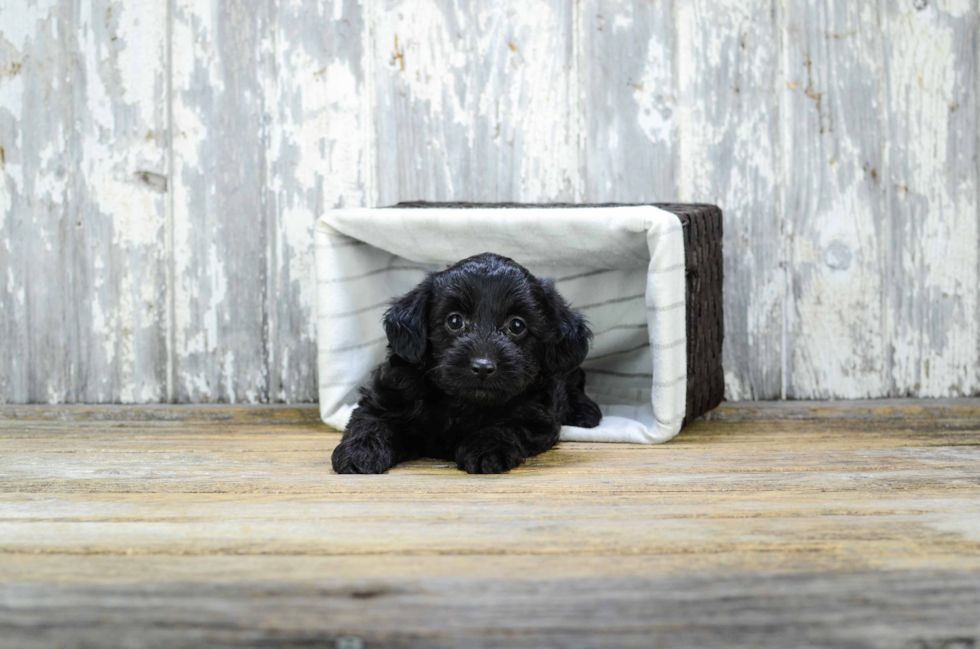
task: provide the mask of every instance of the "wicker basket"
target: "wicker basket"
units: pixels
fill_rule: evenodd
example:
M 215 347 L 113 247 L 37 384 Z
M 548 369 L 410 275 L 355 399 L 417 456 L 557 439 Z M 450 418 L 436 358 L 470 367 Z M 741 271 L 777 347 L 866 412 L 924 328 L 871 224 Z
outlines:
M 722 224 L 721 212 L 716 206 L 663 204 L 645 205 L 496 204 L 411 202 L 381 209 L 357 208 L 332 210 L 319 219 L 315 231 L 318 286 L 317 309 L 321 415 L 329 425 L 343 429 L 357 399 L 357 388 L 386 354 L 381 318 L 389 300 L 412 289 L 428 271 L 439 270 L 464 257 L 488 251 L 509 255 L 538 275 L 553 278 L 564 295 L 591 321 L 597 338 L 585 363 L 587 392 L 603 407 L 603 423 L 594 430 L 563 426 L 563 440 L 659 443 L 671 439 L 685 424 L 716 406 L 723 399 Z M 593 208 L 590 214 L 575 208 Z M 537 209 L 549 211 L 538 218 Z

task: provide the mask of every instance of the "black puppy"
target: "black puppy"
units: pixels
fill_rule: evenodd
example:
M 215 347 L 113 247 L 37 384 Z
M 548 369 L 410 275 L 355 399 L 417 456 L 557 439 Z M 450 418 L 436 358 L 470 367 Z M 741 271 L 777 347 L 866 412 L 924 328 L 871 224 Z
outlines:
M 551 448 L 557 441 L 561 424 L 595 428 L 602 416 L 597 405 L 584 394 L 585 372 L 579 367 L 587 355 L 592 334 L 582 316 L 571 310 L 549 279 L 539 279 L 511 259 L 487 252 L 464 260 L 441 272 L 431 274 L 409 293 L 394 302 L 383 318 L 389 345 L 389 357 L 374 372 L 331 459 L 337 473 L 382 473 L 399 462 L 422 456 L 450 460 L 469 473 L 500 473 L 520 465 L 523 460 Z

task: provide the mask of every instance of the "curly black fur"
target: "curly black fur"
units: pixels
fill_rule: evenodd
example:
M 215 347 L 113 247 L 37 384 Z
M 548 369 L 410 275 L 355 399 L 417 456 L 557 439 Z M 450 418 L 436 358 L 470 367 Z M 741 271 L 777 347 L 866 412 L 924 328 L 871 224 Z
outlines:
M 469 473 L 500 473 L 519 466 L 525 459 L 549 449 L 557 442 L 561 424 L 595 428 L 602 418 L 598 406 L 584 394 L 585 373 L 580 367 L 587 354 L 592 335 L 583 317 L 569 308 L 550 280 L 537 278 L 511 259 L 487 252 L 464 260 L 442 272 L 431 274 L 409 293 L 394 302 L 385 315 L 384 324 L 389 343 L 389 357 L 374 372 L 331 459 L 337 473 L 382 473 L 399 462 L 422 456 L 450 460 Z

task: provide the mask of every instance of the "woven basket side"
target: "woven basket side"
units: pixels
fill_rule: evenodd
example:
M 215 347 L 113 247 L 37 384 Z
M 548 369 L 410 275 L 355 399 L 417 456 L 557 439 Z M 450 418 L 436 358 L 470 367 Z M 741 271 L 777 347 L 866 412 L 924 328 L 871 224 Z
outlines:
M 656 206 L 678 215 L 684 227 L 684 234 L 687 282 L 687 348 L 688 372 L 686 417 L 684 425 L 716 407 L 724 399 L 724 376 L 722 364 L 724 329 L 723 300 L 723 258 L 722 253 L 723 225 L 722 212 L 717 206 L 700 204 L 660 204 Z

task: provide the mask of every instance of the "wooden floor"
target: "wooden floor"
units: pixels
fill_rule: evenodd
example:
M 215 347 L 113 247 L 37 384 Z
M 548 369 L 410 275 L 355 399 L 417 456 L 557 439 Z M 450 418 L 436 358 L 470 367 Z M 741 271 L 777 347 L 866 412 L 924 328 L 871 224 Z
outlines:
M 340 436 L 319 424 L 313 408 L 1 408 L 0 428 L 0 647 L 111 646 L 494 647 L 869 647 L 923 649 L 980 647 L 980 400 L 725 406 L 663 446 L 564 444 L 505 476 L 469 476 L 438 460 L 412 462 L 381 476 L 337 476 L 330 471 L 329 456 Z

